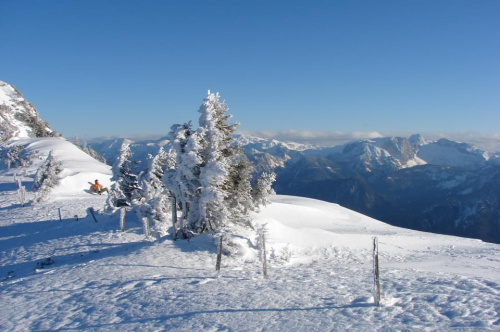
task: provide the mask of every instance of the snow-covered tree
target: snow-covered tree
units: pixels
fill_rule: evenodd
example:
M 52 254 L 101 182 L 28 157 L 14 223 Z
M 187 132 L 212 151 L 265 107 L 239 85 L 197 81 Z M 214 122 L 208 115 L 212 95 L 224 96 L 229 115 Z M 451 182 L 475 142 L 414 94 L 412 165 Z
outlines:
M 228 108 L 225 102 L 221 101 L 218 93 L 214 94 L 209 92 L 200 109 L 199 131 L 202 137 L 203 147 L 201 156 L 203 161 L 201 169 L 202 191 L 206 195 L 202 197 L 202 201 L 205 205 L 205 216 L 210 221 L 210 225 L 218 229 L 229 221 L 236 222 L 243 221 L 254 207 L 251 197 L 251 175 L 253 168 L 243 152 L 242 148 L 237 144 L 232 135 L 236 130 L 238 123 L 228 123 L 233 115 L 227 114 Z
M 272 183 L 275 181 L 276 175 L 275 173 L 270 173 L 264 172 L 255 180 L 255 184 L 252 193 L 253 200 L 256 207 L 263 205 L 264 206 L 270 203 L 268 197 L 271 195 L 276 194 L 272 188 Z
M 118 182 L 114 182 L 110 187 L 108 192 L 108 196 L 106 202 L 106 209 L 111 212 L 117 211 L 116 210 L 120 201 L 126 201 L 126 198 Z
M 168 191 L 163 184 L 162 179 L 164 173 L 164 169 L 168 164 L 167 160 L 169 155 L 161 148 L 155 157 L 148 155 L 146 171 L 141 175 L 139 181 L 141 188 L 140 197 L 136 199 L 133 203 L 136 207 L 140 218 L 148 218 L 149 222 L 153 227 L 153 231 L 160 236 L 164 236 L 170 222 L 170 205 Z
M 200 108 L 199 128 L 193 132 L 190 123 L 172 126 L 170 134 L 171 142 L 170 155 L 175 156 L 175 162 L 171 163 L 172 167 L 166 170 L 163 179 L 165 185 L 172 193 L 182 210 L 181 225 L 184 234 L 188 231 L 199 233 L 207 229 L 218 231 L 229 222 L 238 222 L 245 221 L 248 217 L 249 212 L 256 208 L 250 180 L 253 168 L 249 161 L 244 154 L 242 148 L 237 144 L 232 135 L 236 129 L 239 123 L 229 124 L 232 115 L 227 114 L 228 108 L 225 103 L 219 100 L 221 96 L 209 92 Z M 262 187 L 256 195 L 260 201 L 264 201 L 264 194 L 270 191 L 261 182 Z
M 90 147 L 85 140 L 84 140 L 82 144 L 82 150 L 86 153 L 92 157 L 96 160 L 101 162 L 105 164 L 107 164 L 106 158 Z
M 178 228 L 182 230 L 185 236 L 188 230 L 194 229 L 196 224 L 200 218 L 199 206 L 200 190 L 201 186 L 199 180 L 201 160 L 199 156 L 199 135 L 193 131 L 190 122 L 182 125 L 173 125 L 169 134 L 171 141 L 171 150 L 168 155 L 175 156 L 175 168 L 165 170 L 164 183 L 166 188 L 171 191 L 181 209 L 180 224 Z
M 200 219 L 197 226 L 203 228 L 209 227 L 213 230 L 219 229 L 227 221 L 229 214 L 225 201 L 227 193 L 222 186 L 227 180 L 229 174 L 230 162 L 228 154 L 231 141 L 230 135 L 235 129 L 235 125 L 228 125 L 227 120 L 232 116 L 224 114 L 228 109 L 225 103 L 219 101 L 219 94 L 213 94 L 209 92 L 207 97 L 204 101 L 199 110 L 200 115 L 198 132 L 201 139 L 201 148 L 199 152 L 201 161 L 200 170 L 200 182 L 201 186 L 200 197 Z
M 223 186 L 224 189 L 228 194 L 225 200 L 227 206 L 230 212 L 230 219 L 234 221 L 240 220 L 244 221 L 249 217 L 249 212 L 255 209 L 255 203 L 252 196 L 252 188 L 251 183 L 252 173 L 254 168 L 248 159 L 244 154 L 241 147 L 237 146 L 238 151 L 233 158 L 227 179 Z
M 132 200 L 139 197 L 140 188 L 138 182 L 137 175 L 133 173 L 133 168 L 134 162 L 130 159 L 132 155 L 130 148 L 130 142 L 126 139 L 122 144 L 120 151 L 116 160 L 112 167 L 113 175 L 112 180 L 115 181 L 111 187 L 109 193 L 106 205 L 109 210 L 114 210 L 117 205 L 119 200 L 125 199 L 128 204 L 131 205 Z
M 107 164 L 106 158 L 105 158 L 96 151 L 91 148 L 87 143 L 86 140 L 80 140 L 78 136 L 76 135 L 69 141 L 86 153 L 92 157 L 96 160 L 101 162 L 105 164 Z
M 36 193 L 35 198 L 35 202 L 39 202 L 47 199 L 49 193 L 59 182 L 58 174 L 62 171 L 61 164 L 60 162 L 56 160 L 53 154 L 53 151 L 50 151 L 49 155 L 45 161 L 38 169 L 35 175 L 32 191 Z
M 6 150 L 5 156 L 1 156 L 4 157 L 6 162 L 9 167 L 14 167 L 25 166 L 28 164 L 30 157 L 24 145 L 14 145 Z

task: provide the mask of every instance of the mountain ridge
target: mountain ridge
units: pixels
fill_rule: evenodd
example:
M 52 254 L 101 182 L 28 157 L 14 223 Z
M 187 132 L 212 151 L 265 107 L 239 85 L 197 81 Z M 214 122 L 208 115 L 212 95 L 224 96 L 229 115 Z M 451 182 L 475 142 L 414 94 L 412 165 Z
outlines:
M 0 142 L 5 142 L 13 138 L 46 137 L 60 136 L 58 133 L 49 128 L 49 124 L 41 119 L 35 107 L 25 99 L 21 93 L 13 86 L 7 83 L 0 81 Z

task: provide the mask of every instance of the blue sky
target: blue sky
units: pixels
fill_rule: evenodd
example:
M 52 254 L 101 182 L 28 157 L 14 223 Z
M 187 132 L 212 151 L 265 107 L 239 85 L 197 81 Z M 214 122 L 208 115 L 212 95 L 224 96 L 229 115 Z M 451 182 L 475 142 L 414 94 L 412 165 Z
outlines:
M 257 131 L 265 135 L 294 134 L 298 136 L 359 133 L 375 134 L 426 133 L 488 138 L 500 140 L 500 1 L 424 0 L 362 1 L 134 1 L 21 0 L 0 2 L 1 21 L 0 79 L 17 87 L 53 128 L 66 136 L 92 137 L 106 135 L 166 134 L 172 124 L 198 120 L 198 109 L 208 89 L 220 92 L 243 131 Z

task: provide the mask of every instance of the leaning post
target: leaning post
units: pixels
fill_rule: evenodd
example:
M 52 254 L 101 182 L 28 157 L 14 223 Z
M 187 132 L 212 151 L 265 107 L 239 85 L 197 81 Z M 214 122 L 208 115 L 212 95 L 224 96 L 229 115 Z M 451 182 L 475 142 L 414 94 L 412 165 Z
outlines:
M 172 195 L 171 200 L 171 204 L 172 216 L 171 216 L 173 227 L 174 236 L 174 240 L 177 240 L 177 205 L 175 196 Z
M 265 236 L 265 232 L 263 232 L 262 235 L 262 249 L 263 267 L 263 276 L 266 280 L 268 276 L 267 273 L 267 260 L 266 253 Z
M 217 258 L 216 265 L 216 271 L 220 271 L 221 266 L 222 250 L 222 236 L 221 234 L 219 242 Z
M 127 211 L 125 207 L 122 207 L 120 210 L 120 216 L 119 214 L 120 222 L 120 228 L 121 232 L 124 232 L 125 230 L 125 219 L 126 213 Z
M 380 304 L 380 285 L 379 270 L 378 249 L 378 238 L 374 236 L 373 241 L 373 269 L 374 291 L 374 304 L 377 306 L 381 305 Z

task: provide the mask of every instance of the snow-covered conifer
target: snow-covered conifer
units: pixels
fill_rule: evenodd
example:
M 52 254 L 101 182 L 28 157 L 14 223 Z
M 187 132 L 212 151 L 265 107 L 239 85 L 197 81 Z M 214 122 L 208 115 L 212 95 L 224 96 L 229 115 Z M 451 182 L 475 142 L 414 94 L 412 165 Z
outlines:
M 169 197 L 168 192 L 163 183 L 162 179 L 164 172 L 164 168 L 167 164 L 167 154 L 162 147 L 155 157 L 148 155 L 147 164 L 147 169 L 144 174 L 140 177 L 141 197 L 134 201 L 140 218 L 148 218 L 149 224 L 153 225 L 153 231 L 160 236 L 164 236 L 170 221 L 169 213 L 170 209 Z
M 132 153 L 130 149 L 130 141 L 125 140 L 122 144 L 118 157 L 112 167 L 114 184 L 111 186 L 106 205 L 109 210 L 113 210 L 117 205 L 119 199 L 125 199 L 130 204 L 136 198 L 140 197 L 139 193 L 140 189 L 137 178 L 137 175 L 133 173 L 133 166 L 134 162 L 130 160 Z
M 195 131 L 191 130 L 191 124 L 177 125 L 172 126 L 170 134 L 171 142 L 170 155 L 175 156 L 175 162 L 171 163 L 173 167 L 166 170 L 163 179 L 165 185 L 172 193 L 182 210 L 181 227 L 184 231 L 188 230 L 198 233 L 206 229 L 217 231 L 229 222 L 245 222 L 250 212 L 255 209 L 255 204 L 259 204 L 264 201 L 263 195 L 269 191 L 261 180 L 257 202 L 254 198 L 250 181 L 253 168 L 232 135 L 236 130 L 238 123 L 231 124 L 227 121 L 233 116 L 227 113 L 228 108 L 225 102 L 221 101 L 218 93 L 214 94 L 209 91 L 200 108 L 199 128 Z
M 45 161 L 39 168 L 35 175 L 32 191 L 36 193 L 35 198 L 35 202 L 39 202 L 47 199 L 49 193 L 51 189 L 55 187 L 59 182 L 58 174 L 62 171 L 60 162 L 56 160 L 53 154 L 51 150 Z
M 272 188 L 272 183 L 275 181 L 276 175 L 275 173 L 270 173 L 264 172 L 256 179 L 254 189 L 253 187 L 252 194 L 253 200 L 256 208 L 261 205 L 266 205 L 270 203 L 268 199 L 269 196 L 275 194 L 274 190 Z
M 202 162 L 200 169 L 201 197 L 200 196 L 201 224 L 207 223 L 211 229 L 216 230 L 223 226 L 234 214 L 232 208 L 237 198 L 232 196 L 238 192 L 234 190 L 239 184 L 235 184 L 235 181 L 239 181 L 235 167 L 242 160 L 239 154 L 240 150 L 236 149 L 233 143 L 232 133 L 236 130 L 238 123 L 231 124 L 227 122 L 233 115 L 227 114 L 228 108 L 225 102 L 221 101 L 218 93 L 214 94 L 209 91 L 207 96 L 204 101 L 199 110 L 200 115 L 199 124 L 200 126 L 198 131 L 201 137 L 202 150 L 200 150 Z
M 228 194 L 226 198 L 226 204 L 230 212 L 230 219 L 234 221 L 238 220 L 245 221 L 249 217 L 249 212 L 255 209 L 254 202 L 252 195 L 252 188 L 250 180 L 252 176 L 253 167 L 248 159 L 244 154 L 238 145 L 238 151 L 233 158 L 227 179 L 224 185 L 224 189 Z
M 108 196 L 106 202 L 106 209 L 113 212 L 116 211 L 117 206 L 119 201 L 121 200 L 125 200 L 126 202 L 126 198 L 120 187 L 120 185 L 118 182 L 114 182 L 110 187 L 108 192 Z
M 106 158 L 90 147 L 91 146 L 87 144 L 86 141 L 83 141 L 83 146 L 82 148 L 84 152 L 85 152 L 96 160 L 101 162 L 105 164 L 107 164 Z
M 24 166 L 28 164 L 30 158 L 26 150 L 25 146 L 21 145 L 15 145 L 7 149 L 6 155 L 5 157 L 7 165 L 11 167 L 15 167 Z
M 87 143 L 86 140 L 80 140 L 76 134 L 70 141 L 72 143 L 83 151 L 89 155 L 94 158 L 94 159 L 106 164 L 107 162 L 105 158 L 97 152 L 90 147 Z
M 187 234 L 188 228 L 193 229 L 200 218 L 199 205 L 199 200 L 200 182 L 199 180 L 201 160 L 199 156 L 199 151 L 200 147 L 199 140 L 199 136 L 191 128 L 191 122 L 180 125 L 173 125 L 169 134 L 171 141 L 171 151 L 169 151 L 169 156 L 175 156 L 175 168 L 166 170 L 163 179 L 166 188 L 171 191 L 180 207 L 182 213 L 180 219 L 181 225 L 177 228 L 182 229 L 183 234 Z
M 122 173 L 121 174 L 121 169 L 127 160 L 130 160 L 132 153 L 130 149 L 130 141 L 126 140 L 124 140 L 121 145 L 120 150 L 115 161 L 112 166 L 112 172 L 113 174 L 112 181 L 114 181 L 118 180 Z

